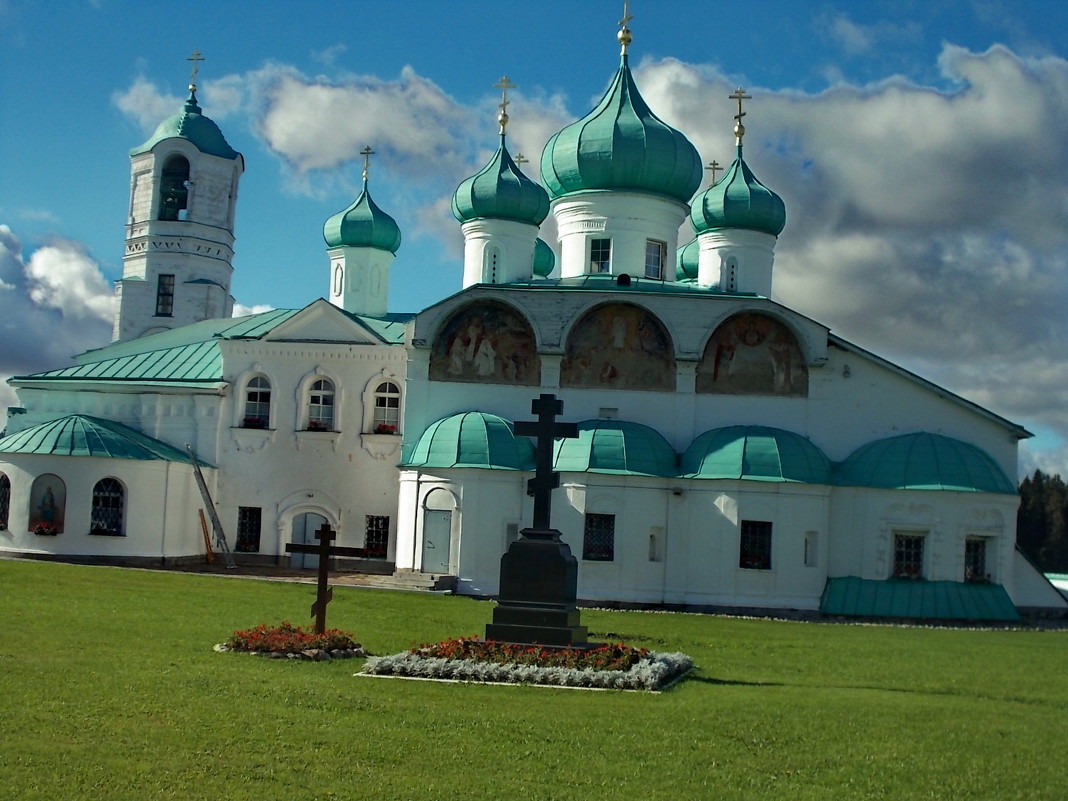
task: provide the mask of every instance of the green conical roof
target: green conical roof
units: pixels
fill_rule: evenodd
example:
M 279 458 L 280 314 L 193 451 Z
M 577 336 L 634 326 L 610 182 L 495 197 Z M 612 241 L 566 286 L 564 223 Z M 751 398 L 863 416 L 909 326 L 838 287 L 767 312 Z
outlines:
M 737 158 L 721 179 L 694 200 L 691 206 L 690 218 L 693 228 L 699 234 L 713 229 L 735 228 L 755 230 L 778 236 L 786 224 L 786 209 L 781 197 L 761 183 L 755 176 L 742 157 L 742 150 L 739 145 Z
M 455 217 L 461 222 L 483 218 L 511 220 L 539 226 L 548 214 L 549 204 L 548 195 L 542 187 L 524 175 L 509 154 L 502 133 L 500 146 L 488 164 L 477 173 L 461 182 L 453 195 L 452 210 Z
M 170 138 L 182 138 L 191 142 L 203 153 L 229 159 L 238 159 L 241 155 L 229 145 L 221 131 L 214 121 L 203 115 L 196 99 L 195 88 L 191 86 L 189 97 L 183 107 L 182 111 L 160 123 L 153 134 L 146 142 L 130 151 L 130 155 L 136 155 L 150 151 L 157 143 Z
M 377 206 L 370 196 L 365 179 L 360 195 L 349 207 L 329 218 L 324 225 L 324 238 L 328 247 L 368 247 L 396 253 L 401 243 L 401 232 L 395 220 Z
M 591 190 L 632 190 L 665 195 L 687 203 L 700 184 L 702 169 L 699 153 L 683 134 L 660 120 L 650 109 L 637 89 L 624 53 L 619 68 L 606 94 L 587 116 L 555 133 L 546 145 L 541 158 L 542 181 L 553 198 L 576 192 Z
M 548 277 L 552 272 L 556 265 L 556 259 L 555 254 L 551 247 L 543 239 L 539 238 L 535 240 L 533 257 L 532 270 L 533 275 L 541 277 Z

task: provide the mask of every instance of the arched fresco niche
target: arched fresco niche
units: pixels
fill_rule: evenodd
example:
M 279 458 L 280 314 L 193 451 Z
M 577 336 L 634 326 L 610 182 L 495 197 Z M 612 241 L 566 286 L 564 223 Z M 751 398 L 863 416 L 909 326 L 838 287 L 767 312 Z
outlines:
M 455 313 L 445 324 L 434 343 L 430 359 L 429 378 L 433 381 L 488 383 L 502 383 L 535 386 L 540 385 L 541 364 L 533 331 L 526 319 L 512 308 L 497 302 L 477 302 Z
M 47 535 L 60 534 L 64 531 L 66 490 L 63 480 L 54 474 L 42 474 L 34 480 L 30 493 L 29 530 L 34 533 Z
M 732 316 L 717 328 L 707 345 L 697 371 L 696 388 L 697 393 L 741 395 L 772 395 L 796 397 L 807 396 L 808 372 L 798 341 L 791 331 L 782 323 L 767 315 L 754 312 L 748 312 Z
M 615 303 L 598 307 L 584 316 L 570 332 L 561 366 L 561 386 L 662 391 L 674 391 L 676 372 L 673 346 L 667 331 L 655 316 L 643 308 L 629 304 Z

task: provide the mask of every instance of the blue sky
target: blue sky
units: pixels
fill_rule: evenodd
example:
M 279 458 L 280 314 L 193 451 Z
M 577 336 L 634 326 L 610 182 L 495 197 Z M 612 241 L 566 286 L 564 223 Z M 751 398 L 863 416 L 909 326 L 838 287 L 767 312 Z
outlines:
M 111 283 L 119 276 L 129 189 L 129 152 L 184 101 L 193 48 L 205 54 L 198 79 L 200 103 L 247 162 L 239 198 L 233 294 L 243 307 L 299 307 L 326 293 L 328 272 L 321 224 L 353 200 L 360 182 L 360 148 L 372 145 L 371 189 L 377 203 L 399 221 L 405 239 L 393 267 L 390 309 L 413 312 L 460 288 L 461 234 L 447 207 L 456 183 L 482 166 L 496 146 L 496 80 L 505 73 L 519 86 L 510 96 L 509 148 L 526 154 L 533 178 L 542 145 L 554 131 L 590 110 L 618 64 L 618 0 L 574 2 L 182 2 L 0 0 L 0 346 L 0 377 L 60 366 L 71 354 L 108 341 Z M 1068 331 L 1068 186 L 1068 3 L 783 0 L 757 3 L 633 0 L 631 58 L 640 88 L 657 114 L 689 135 L 706 161 L 732 158 L 730 90 L 741 84 L 748 90 L 746 157 L 758 176 L 786 199 L 789 221 L 777 248 L 775 299 L 830 325 L 835 332 L 1040 434 L 1024 448 L 1022 464 L 1068 474 L 1068 366 L 1062 356 Z M 3 386 L 0 406 L 13 401 Z

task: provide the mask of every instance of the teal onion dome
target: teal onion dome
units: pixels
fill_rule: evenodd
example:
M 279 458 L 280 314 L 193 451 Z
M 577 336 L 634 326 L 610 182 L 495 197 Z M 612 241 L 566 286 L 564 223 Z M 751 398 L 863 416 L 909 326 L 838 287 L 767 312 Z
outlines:
M 533 470 L 535 462 L 534 446 L 529 438 L 515 435 L 512 423 L 498 416 L 486 413 L 472 411 L 451 415 L 433 423 L 423 433 L 410 456 L 401 466 L 406 467 L 502 469 L 511 470 Z
M 700 185 L 702 173 L 701 160 L 695 147 L 683 134 L 660 120 L 650 109 L 637 89 L 624 53 L 619 68 L 606 94 L 587 116 L 565 127 L 550 138 L 542 153 L 541 168 L 542 181 L 553 198 L 589 190 L 631 190 L 669 196 L 687 203 Z
M 555 254 L 550 246 L 543 239 L 539 238 L 535 240 L 533 257 L 532 270 L 533 275 L 544 278 L 551 274 L 556 265 L 556 259 Z
M 512 220 L 517 222 L 538 225 L 546 218 L 549 208 L 549 199 L 545 189 L 524 175 L 508 153 L 502 133 L 500 146 L 488 164 L 477 173 L 461 182 L 453 195 L 452 210 L 454 215 L 461 223 L 483 218 Z
M 401 243 L 401 232 L 395 220 L 377 206 L 370 195 L 365 181 L 362 191 L 353 204 L 328 219 L 324 225 L 324 238 L 328 247 L 368 247 L 396 253 Z
M 738 156 L 722 178 L 692 201 L 690 217 L 693 228 L 699 234 L 711 230 L 729 228 L 754 230 L 778 236 L 786 225 L 786 209 L 782 198 L 760 182 L 745 162 L 739 146 Z
M 136 155 L 150 151 L 158 143 L 169 138 L 181 138 L 189 141 L 205 154 L 233 160 L 240 158 L 240 154 L 230 146 L 216 123 L 204 115 L 196 100 L 195 88 L 191 86 L 189 97 L 185 103 L 181 112 L 162 121 L 148 140 L 130 151 L 130 155 Z
M 678 250 L 676 260 L 676 280 L 680 281 L 696 279 L 698 277 L 699 263 L 699 241 L 695 238 Z
M 831 464 L 823 452 L 808 439 L 798 434 L 780 429 L 760 426 L 732 426 L 707 431 L 695 439 L 683 455 L 681 473 L 683 477 L 698 479 L 727 479 L 775 482 L 795 482 L 813 484 L 832 484 Z

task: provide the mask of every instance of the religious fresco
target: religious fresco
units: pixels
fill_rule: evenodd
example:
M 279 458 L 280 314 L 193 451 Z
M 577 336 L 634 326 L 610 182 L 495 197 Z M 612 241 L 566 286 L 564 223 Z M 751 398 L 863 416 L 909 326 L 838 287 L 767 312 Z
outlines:
M 43 474 L 35 479 L 30 493 L 29 530 L 35 533 L 48 535 L 62 533 L 64 528 L 65 512 L 65 485 L 62 479 L 53 474 Z
M 579 321 L 570 332 L 561 366 L 561 386 L 666 391 L 674 391 L 676 387 L 676 369 L 672 343 L 662 324 L 648 310 L 629 304 L 615 303 L 594 309 Z
M 742 395 L 771 395 L 797 397 L 807 397 L 808 383 L 807 367 L 797 339 L 785 325 L 769 316 L 751 312 L 733 316 L 718 327 L 707 345 L 697 371 L 696 392 L 701 393 Z
M 430 357 L 429 378 L 434 381 L 489 383 L 502 383 L 535 386 L 540 385 L 541 364 L 533 331 L 524 317 L 510 307 L 494 302 L 480 302 L 464 308 L 449 319 L 434 342 Z

